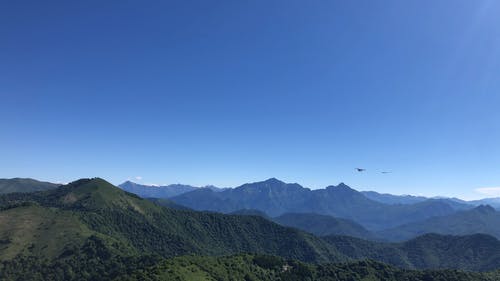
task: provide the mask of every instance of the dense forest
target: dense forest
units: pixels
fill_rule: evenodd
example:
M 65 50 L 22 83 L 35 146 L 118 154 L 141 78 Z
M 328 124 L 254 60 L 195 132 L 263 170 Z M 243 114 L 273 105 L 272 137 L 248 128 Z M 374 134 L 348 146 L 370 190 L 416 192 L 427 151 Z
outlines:
M 146 270 L 140 270 L 124 280 L 132 281 L 141 280 L 147 281 L 160 280 L 211 280 L 224 281 L 237 280 L 254 281 L 261 280 L 306 281 L 310 280 L 325 281 L 355 281 L 359 280 L 374 281 L 378 280 L 383 281 L 436 281 L 445 280 L 464 281 L 499 280 L 500 272 L 482 273 L 474 273 L 451 270 L 430 270 L 420 271 L 400 269 L 370 260 L 336 264 L 313 265 L 272 256 L 258 255 L 239 255 L 227 257 L 206 257 L 188 256 L 171 259 Z

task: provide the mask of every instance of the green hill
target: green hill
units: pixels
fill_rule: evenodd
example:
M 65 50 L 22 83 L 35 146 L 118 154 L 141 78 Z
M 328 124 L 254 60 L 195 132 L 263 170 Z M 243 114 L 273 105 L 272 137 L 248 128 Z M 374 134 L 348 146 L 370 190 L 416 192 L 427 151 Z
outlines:
M 68 219 L 67 224 L 53 225 L 56 231 L 65 231 L 72 224 L 86 230 L 77 244 L 82 245 L 86 237 L 94 235 L 111 245 L 119 245 L 120 252 L 128 254 L 143 253 L 156 254 L 167 257 L 191 253 L 210 255 L 220 255 L 247 252 L 266 253 L 313 262 L 346 260 L 345 258 L 332 250 L 329 244 L 314 236 L 291 228 L 283 227 L 259 217 L 227 215 L 164 208 L 134 195 L 123 191 L 101 179 L 83 179 L 54 190 L 32 193 L 16 193 L 0 196 L 0 214 L 13 218 L 26 214 L 31 221 L 37 221 L 36 225 L 43 224 L 53 212 Z M 1 238 L 5 242 L 0 254 L 0 259 L 4 260 L 12 257 L 14 233 L 5 227 Z M 23 243 L 16 246 L 16 253 L 32 253 L 26 250 L 32 245 L 43 245 L 40 236 L 26 236 Z M 39 213 L 48 215 L 42 217 L 35 211 L 26 213 L 25 208 L 40 209 Z M 45 251 L 58 252 L 56 248 L 46 247 Z M 64 243 L 59 243 L 58 248 L 63 247 Z
M 11 179 L 0 179 L 0 194 L 12 193 L 17 192 L 30 192 L 47 190 L 56 188 L 61 185 L 52 183 L 39 181 L 33 179 L 25 178 L 13 178 Z

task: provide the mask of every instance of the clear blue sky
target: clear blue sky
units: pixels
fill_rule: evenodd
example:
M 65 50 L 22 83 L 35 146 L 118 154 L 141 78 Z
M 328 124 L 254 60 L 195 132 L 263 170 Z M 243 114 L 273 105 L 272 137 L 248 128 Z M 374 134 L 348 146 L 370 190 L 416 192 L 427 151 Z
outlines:
M 357 189 L 397 193 L 458 196 L 465 198 L 486 197 L 474 189 L 500 186 L 500 2 L 475 0 L 425 1 L 230 1 L 3 1 L 0 5 L 0 177 L 31 177 L 51 181 L 66 182 L 82 177 L 100 176 L 116 184 L 140 176 L 142 183 L 177 183 L 228 186 L 275 177 L 313 188 L 344 182 Z M 365 173 L 354 172 L 355 167 L 367 168 Z

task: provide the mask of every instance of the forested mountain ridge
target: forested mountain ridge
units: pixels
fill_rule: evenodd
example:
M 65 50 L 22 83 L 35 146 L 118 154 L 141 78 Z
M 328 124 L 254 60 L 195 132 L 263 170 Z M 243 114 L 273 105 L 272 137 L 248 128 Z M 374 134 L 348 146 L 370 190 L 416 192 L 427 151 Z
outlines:
M 206 189 L 192 191 L 171 198 L 175 203 L 197 210 L 204 210 L 228 213 L 243 209 L 255 209 L 265 212 L 268 216 L 275 217 L 287 213 L 315 213 L 353 220 L 369 230 L 379 230 L 425 219 L 430 217 L 450 214 L 456 211 L 446 203 L 439 201 L 426 201 L 408 205 L 389 205 L 371 200 L 359 192 L 342 183 L 336 186 L 330 186 L 324 189 L 311 190 L 303 187 L 298 184 L 288 184 L 273 178 L 264 181 L 246 184 L 236 188 L 216 192 Z
M 338 261 L 347 259 L 332 250 L 327 243 L 311 235 L 291 228 L 283 227 L 260 217 L 227 215 L 171 209 L 162 207 L 119 189 L 101 179 L 84 179 L 72 183 L 55 190 L 25 194 L 8 194 L 0 197 L 1 214 L 13 219 L 26 209 L 33 210 L 43 210 L 47 213 L 57 212 L 60 217 L 66 216 L 70 222 L 62 226 L 74 224 L 87 230 L 88 236 L 95 235 L 109 241 L 114 240 L 124 244 L 122 248 L 128 253 L 150 253 L 167 257 L 190 253 L 214 255 L 248 252 L 267 253 L 308 261 Z M 32 244 L 40 244 L 39 236 L 35 236 L 16 247 L 26 250 Z M 1 259 L 13 247 L 12 243 L 7 242 L 0 254 Z M 7 231 L 2 234 L 2 241 L 14 241 L 11 232 Z M 26 214 L 31 217 L 40 212 L 32 210 Z M 77 244 L 81 245 L 85 237 L 81 238 Z
M 17 276 L 22 279 L 38 280 L 90 280 L 98 277 L 102 280 L 111 280 L 134 272 L 147 270 L 162 260 L 182 255 L 196 255 L 215 256 L 245 253 L 268 254 L 305 262 L 318 263 L 345 262 L 355 259 L 371 258 L 407 268 L 435 268 L 452 267 L 445 260 L 454 260 L 461 250 L 473 254 L 474 260 L 467 254 L 457 261 L 469 259 L 467 263 L 463 262 L 457 263 L 459 268 L 475 270 L 487 270 L 500 267 L 500 261 L 490 250 L 497 251 L 497 239 L 479 239 L 482 243 L 469 243 L 469 238 L 457 239 L 443 238 L 431 239 L 424 237 L 419 247 L 397 248 L 398 253 L 405 253 L 388 258 L 395 247 L 353 238 L 332 237 L 322 238 L 288 227 L 284 227 L 258 216 L 228 215 L 166 208 L 122 190 L 99 178 L 79 180 L 53 190 L 29 193 L 13 193 L 0 196 L 0 221 L 6 223 L 0 230 L 0 276 Z M 459 249 L 456 251 L 442 251 L 427 257 L 428 249 Z M 388 249 L 388 253 L 383 252 L 378 256 L 373 254 L 384 247 Z M 408 258 L 409 256 L 421 257 L 422 263 Z
M 11 179 L 0 179 L 0 194 L 12 193 L 19 192 L 30 192 L 47 190 L 56 188 L 61 185 L 52 183 L 40 181 L 28 178 L 13 178 Z

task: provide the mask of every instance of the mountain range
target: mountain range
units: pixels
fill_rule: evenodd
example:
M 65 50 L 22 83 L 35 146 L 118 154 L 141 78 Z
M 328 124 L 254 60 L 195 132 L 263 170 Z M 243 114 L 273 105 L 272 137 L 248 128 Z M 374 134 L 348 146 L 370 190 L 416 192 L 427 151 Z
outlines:
M 244 215 L 255 214 L 282 225 L 298 228 L 319 236 L 330 235 L 343 235 L 379 241 L 403 241 L 427 233 L 462 235 L 482 233 L 500 238 L 500 229 L 497 229 L 500 221 L 500 214 L 486 204 L 475 208 L 468 202 L 453 198 L 430 198 L 411 196 L 400 196 L 370 192 L 359 192 L 343 184 L 313 191 L 296 184 L 288 184 L 273 178 L 265 181 L 246 184 L 236 188 L 219 189 L 214 187 L 202 188 L 179 184 L 159 187 L 141 185 L 126 181 L 120 188 L 145 197 L 156 204 L 179 210 L 199 210 Z M 54 189 L 60 185 L 28 179 L 0 179 L 3 192 L 25 192 L 39 190 Z M 477 203 L 495 199 L 484 199 L 473 202 Z M 171 199 L 166 199 L 167 194 Z
M 145 198 L 161 198 L 163 199 L 172 197 L 188 192 L 199 189 L 204 188 L 210 189 L 214 191 L 219 191 L 224 189 L 218 188 L 214 186 L 197 187 L 189 185 L 178 184 L 174 184 L 162 186 L 152 185 L 144 185 L 135 183 L 130 181 L 127 181 L 119 185 L 119 187 L 126 191 L 133 193 Z
M 282 226 L 258 215 L 233 215 L 177 209 L 161 206 L 160 202 L 143 199 L 134 194 L 124 191 L 100 178 L 82 179 L 54 189 L 29 193 L 8 193 L 0 196 L 0 274 L 6 280 L 122 280 L 136 274 L 153 274 L 152 268 L 176 256 L 189 255 L 199 256 L 198 260 L 211 260 L 200 256 L 216 256 L 249 253 L 271 255 L 311 263 L 353 262 L 360 259 L 372 259 L 408 269 L 431 269 L 450 268 L 479 271 L 500 269 L 500 241 L 489 235 L 445 236 L 435 234 L 421 236 L 403 243 L 382 243 L 344 236 L 328 236 L 322 238 L 294 228 Z M 382 275 L 383 265 L 365 264 L 364 268 Z M 229 256 L 229 263 L 238 258 Z M 300 263 L 290 262 L 298 267 Z M 443 271 L 435 274 L 449 274 Z M 477 275 L 486 278 L 490 275 Z M 258 262 L 260 266 L 266 263 Z
M 387 204 L 412 204 L 421 202 L 429 200 L 437 200 L 445 202 L 457 210 L 470 209 L 472 206 L 489 205 L 495 208 L 500 209 L 500 198 L 486 198 L 477 200 L 473 200 L 467 201 L 456 198 L 440 197 L 429 197 L 406 195 L 395 195 L 383 193 L 379 193 L 374 191 L 361 191 L 366 197 L 372 200 Z
M 469 209 L 476 206 L 483 205 L 489 205 L 500 210 L 500 198 L 486 198 L 478 200 L 465 201 L 457 198 L 439 197 L 429 197 L 409 195 L 396 195 L 384 193 L 380 193 L 373 191 L 360 191 L 360 193 L 369 199 L 378 202 L 386 204 L 395 205 L 401 204 L 405 205 L 418 203 L 430 200 L 441 201 L 449 205 L 456 210 L 462 210 Z M 138 195 L 145 198 L 168 198 L 183 194 L 188 192 L 205 188 L 211 189 L 214 191 L 221 191 L 230 189 L 232 188 L 220 188 L 213 186 L 197 187 L 189 185 L 177 184 L 167 185 L 163 186 L 138 184 L 130 181 L 127 181 L 119 185 L 120 188 Z
M 273 178 L 265 181 L 246 184 L 238 187 L 217 192 L 207 189 L 200 189 L 192 191 L 170 198 L 173 202 L 193 209 L 228 213 L 243 209 L 255 209 L 265 212 L 268 216 L 275 217 L 287 213 L 313 213 L 327 215 L 352 220 L 370 230 L 380 230 L 416 221 L 424 220 L 431 217 L 452 214 L 456 210 L 446 202 L 439 200 L 428 200 L 413 204 L 401 205 L 389 205 L 372 200 L 355 190 L 342 183 L 336 186 L 330 186 L 324 189 L 311 190 L 295 183 L 288 184 Z

